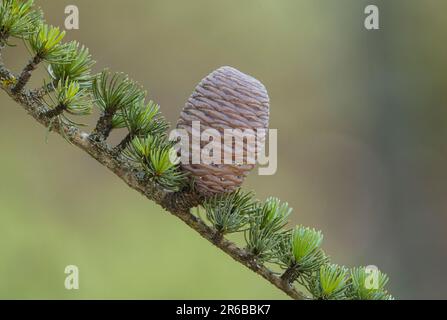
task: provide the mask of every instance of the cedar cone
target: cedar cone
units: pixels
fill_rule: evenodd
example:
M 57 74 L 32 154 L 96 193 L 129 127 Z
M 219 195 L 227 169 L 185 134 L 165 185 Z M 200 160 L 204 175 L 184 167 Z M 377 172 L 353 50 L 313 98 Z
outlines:
M 244 144 L 244 164 L 238 164 L 233 160 L 233 164 L 224 164 L 224 152 L 232 152 L 235 148 L 235 142 L 232 148 L 222 148 L 221 154 L 222 160 L 220 164 L 192 164 L 191 159 L 192 145 L 191 141 L 193 121 L 200 121 L 201 133 L 206 129 L 215 129 L 221 134 L 222 145 L 224 141 L 224 129 L 256 130 L 261 128 L 267 130 L 269 119 L 269 98 L 265 87 L 261 82 L 231 67 L 223 67 L 213 72 L 201 81 L 187 102 L 178 121 L 177 128 L 186 130 L 190 138 L 190 163 L 182 163 L 182 168 L 190 173 L 195 179 L 195 187 L 198 192 L 206 196 L 233 191 L 241 186 L 246 176 L 256 165 L 247 161 L 248 155 L 246 150 L 253 150 L 253 146 L 247 149 L 247 143 Z M 265 137 L 258 138 L 258 147 L 264 147 Z M 201 149 L 210 141 L 201 141 Z

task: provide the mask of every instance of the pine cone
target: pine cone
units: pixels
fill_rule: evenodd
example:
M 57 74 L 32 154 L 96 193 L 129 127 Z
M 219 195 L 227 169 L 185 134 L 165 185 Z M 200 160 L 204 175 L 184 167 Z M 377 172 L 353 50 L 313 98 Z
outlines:
M 265 87 L 257 80 L 231 67 L 223 67 L 213 72 L 201 81 L 187 102 L 178 121 L 177 128 L 186 130 L 189 134 L 191 143 L 192 121 L 200 121 L 201 133 L 207 129 L 216 129 L 221 135 L 223 145 L 224 129 L 238 129 L 242 130 L 251 129 L 256 133 L 256 129 L 268 129 L 269 115 L 269 98 Z M 244 144 L 244 164 L 238 164 L 234 161 L 230 164 L 224 164 L 224 158 L 225 152 L 233 152 L 237 146 L 222 148 L 220 164 L 193 164 L 190 159 L 190 163 L 182 163 L 183 169 L 190 172 L 195 179 L 195 185 L 198 192 L 207 196 L 220 193 L 231 192 L 241 186 L 246 176 L 255 166 L 254 162 L 249 162 L 246 158 L 255 146 Z M 258 135 L 258 148 L 264 146 L 265 138 Z M 192 144 L 190 144 L 190 158 L 192 152 L 199 152 L 199 150 L 192 150 Z M 201 141 L 201 148 L 208 144 L 208 141 Z

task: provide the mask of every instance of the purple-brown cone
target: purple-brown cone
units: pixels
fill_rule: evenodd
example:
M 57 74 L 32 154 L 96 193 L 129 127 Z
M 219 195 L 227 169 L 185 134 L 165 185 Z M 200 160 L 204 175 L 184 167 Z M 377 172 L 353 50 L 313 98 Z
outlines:
M 257 80 L 231 67 L 223 67 L 213 72 L 201 81 L 187 102 L 178 121 L 177 128 L 186 130 L 192 139 L 192 121 L 200 121 L 201 132 L 211 128 L 217 130 L 221 135 L 223 144 L 224 138 L 224 129 L 234 129 L 247 130 L 268 129 L 269 117 L 269 98 L 265 87 Z M 182 168 L 190 173 L 195 179 L 195 187 L 201 194 L 209 195 L 233 191 L 241 186 L 246 176 L 256 165 L 245 160 L 243 164 L 224 164 L 224 148 L 222 148 L 221 159 L 221 164 L 202 164 L 182 163 Z M 265 142 L 263 138 L 259 139 L 258 134 L 258 148 L 263 147 Z M 247 156 L 247 148 L 252 151 L 252 148 L 244 144 L 244 155 Z M 201 141 L 201 149 L 210 141 Z M 193 150 L 190 143 L 190 155 Z

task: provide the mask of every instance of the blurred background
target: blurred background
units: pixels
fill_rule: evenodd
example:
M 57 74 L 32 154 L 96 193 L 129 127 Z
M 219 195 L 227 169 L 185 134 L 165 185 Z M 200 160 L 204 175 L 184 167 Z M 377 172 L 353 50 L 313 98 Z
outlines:
M 390 276 L 390 291 L 397 298 L 447 298 L 447 214 L 447 165 L 446 56 L 447 2 L 440 0 L 361 1 L 357 0 L 304 0 L 190 1 L 100 0 L 38 1 L 50 23 L 64 27 L 64 6 L 75 3 L 80 9 L 80 30 L 68 31 L 68 39 L 76 39 L 89 47 L 97 63 L 96 72 L 105 67 L 128 73 L 148 89 L 150 97 L 161 104 L 163 113 L 174 124 L 183 105 L 199 80 L 217 67 L 230 65 L 261 80 L 268 88 L 271 99 L 271 128 L 279 129 L 279 168 L 275 176 L 250 176 L 244 187 L 256 190 L 258 197 L 278 196 L 295 208 L 291 223 L 319 227 L 325 234 L 325 249 L 337 263 L 349 266 L 374 264 Z M 0 298 L 98 298 L 283 299 L 287 296 L 216 249 L 179 221 L 139 195 L 86 155 L 56 136 L 50 135 L 46 144 L 46 131 L 1 92 L 0 100 Z M 5 49 L 4 61 L 18 72 L 30 58 L 20 42 L 18 47 Z M 380 31 L 367 31 L 364 27 L 364 10 L 367 4 L 378 4 L 380 11 Z M 64 287 L 64 268 L 71 263 L 80 268 L 80 291 L 67 291 Z M 43 68 L 32 77 L 32 86 L 41 86 L 45 75 Z

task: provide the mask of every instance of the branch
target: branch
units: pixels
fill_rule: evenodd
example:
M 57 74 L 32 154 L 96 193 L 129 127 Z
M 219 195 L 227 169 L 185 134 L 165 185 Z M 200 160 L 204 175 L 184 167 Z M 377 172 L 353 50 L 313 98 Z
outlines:
M 40 95 L 33 91 L 25 90 L 15 91 L 7 82 L 15 77 L 13 73 L 0 63 L 1 88 L 17 103 L 23 107 L 28 114 L 45 127 L 52 125 L 52 131 L 61 135 L 72 144 L 87 153 L 125 182 L 131 188 L 137 191 L 150 200 L 154 201 L 167 211 L 180 219 L 204 238 L 226 253 L 236 261 L 242 264 L 265 279 L 292 298 L 299 300 L 309 299 L 306 295 L 297 290 L 286 281 L 284 281 L 263 265 L 258 264 L 255 258 L 245 250 L 240 248 L 232 242 L 222 237 L 216 237 L 217 230 L 209 226 L 190 212 L 192 208 L 201 204 L 203 200 L 200 196 L 191 191 L 177 193 L 167 192 L 159 188 L 147 180 L 142 179 L 138 171 L 124 158 L 116 155 L 114 151 L 107 143 L 91 139 L 89 134 L 74 126 L 60 122 L 51 123 L 51 117 L 48 117 L 49 110 L 40 99 Z

